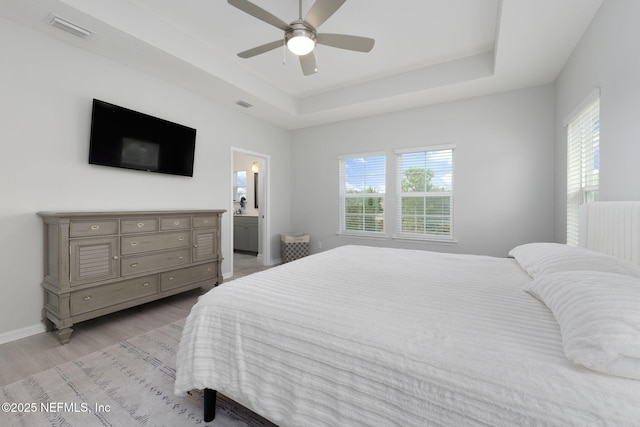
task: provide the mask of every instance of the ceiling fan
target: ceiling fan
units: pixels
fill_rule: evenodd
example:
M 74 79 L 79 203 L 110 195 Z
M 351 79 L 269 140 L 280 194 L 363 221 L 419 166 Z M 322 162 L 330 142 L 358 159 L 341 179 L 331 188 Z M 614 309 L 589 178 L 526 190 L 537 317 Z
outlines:
M 256 5 L 246 0 L 228 0 L 229 4 L 259 19 L 284 31 L 284 39 L 273 41 L 242 52 L 237 55 L 242 58 L 249 58 L 275 49 L 285 44 L 292 53 L 299 56 L 300 62 L 304 76 L 312 75 L 317 72 L 316 58 L 313 50 L 316 44 L 321 44 L 333 47 L 362 52 L 370 52 L 374 45 L 374 39 L 357 36 L 341 34 L 317 33 L 317 28 L 329 18 L 344 4 L 346 0 L 316 0 L 304 19 L 302 19 L 302 0 L 299 0 L 299 18 L 289 24 Z

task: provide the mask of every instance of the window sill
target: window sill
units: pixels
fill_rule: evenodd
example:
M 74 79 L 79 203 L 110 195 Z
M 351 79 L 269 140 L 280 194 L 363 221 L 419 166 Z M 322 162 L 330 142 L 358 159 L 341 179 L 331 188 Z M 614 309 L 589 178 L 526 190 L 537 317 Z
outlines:
M 338 232 L 337 235 L 339 237 L 354 238 L 358 239 L 381 240 L 388 240 L 389 238 L 390 237 L 384 234 L 366 234 L 354 233 Z
M 448 240 L 425 237 L 420 237 L 398 236 L 393 236 L 392 239 L 396 241 L 403 242 L 424 243 L 437 244 L 450 245 L 454 245 L 458 244 L 458 241 L 454 239 L 446 239 Z

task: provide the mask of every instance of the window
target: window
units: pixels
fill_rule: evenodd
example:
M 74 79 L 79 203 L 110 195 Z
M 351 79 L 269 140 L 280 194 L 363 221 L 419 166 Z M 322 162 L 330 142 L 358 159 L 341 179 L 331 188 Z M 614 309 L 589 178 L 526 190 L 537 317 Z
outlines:
M 398 214 L 397 237 L 402 238 L 434 240 L 453 240 L 453 157 L 454 145 L 440 146 L 406 150 L 397 150 L 397 174 Z
M 385 191 L 386 159 L 384 153 L 373 153 L 366 155 L 359 156 L 353 155 L 339 157 L 340 191 L 340 233 L 379 236 L 384 235 L 384 203 Z
M 567 132 L 567 244 L 576 246 L 578 242 L 579 218 L 579 207 L 583 204 L 598 200 L 599 182 L 599 91 L 595 91 L 571 114 L 566 122 Z
M 246 198 L 247 192 L 246 171 L 234 171 L 234 201 L 239 202 L 243 196 Z

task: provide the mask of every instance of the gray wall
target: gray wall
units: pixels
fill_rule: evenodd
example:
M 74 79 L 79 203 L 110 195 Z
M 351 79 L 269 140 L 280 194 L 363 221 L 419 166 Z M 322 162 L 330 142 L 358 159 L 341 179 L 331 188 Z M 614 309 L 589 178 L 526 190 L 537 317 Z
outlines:
M 27 334 L 41 329 L 42 289 L 42 222 L 35 212 L 45 210 L 122 210 L 231 208 L 231 146 L 270 155 L 271 176 L 272 256 L 279 259 L 279 234 L 290 228 L 289 166 L 290 136 L 288 132 L 211 101 L 156 78 L 74 47 L 30 29 L 0 18 L 0 51 L 3 55 L 0 70 L 0 138 L 2 149 L 0 184 L 2 200 L 0 207 L 0 269 L 0 341 L 11 331 Z M 197 128 L 194 178 L 172 176 L 89 165 L 88 155 L 92 98 L 96 98 Z M 222 250 L 225 258 L 223 273 L 230 272 L 230 213 L 223 216 Z
M 310 233 L 312 252 L 347 244 L 361 244 L 426 249 L 441 251 L 506 256 L 509 249 L 523 242 L 553 240 L 554 166 L 553 156 L 554 100 L 553 85 L 540 87 L 438 105 L 391 114 L 294 131 L 292 139 L 291 169 L 292 173 L 292 230 Z M 392 178 L 395 174 L 394 149 L 424 146 L 455 142 L 454 165 L 454 215 L 456 244 L 415 243 L 338 237 L 338 155 L 384 150 L 387 155 L 387 177 L 385 209 L 389 212 L 395 211 L 395 185 Z M 386 226 L 389 236 L 394 232 L 394 216 L 387 215 Z
M 606 201 L 619 200 L 640 200 L 640 55 L 638 51 L 640 4 L 637 0 L 605 0 L 597 14 L 556 81 L 556 116 L 555 127 L 556 149 L 556 241 L 566 242 L 566 131 L 562 122 L 584 98 L 595 88 L 600 88 L 601 93 L 600 116 L 600 200 Z

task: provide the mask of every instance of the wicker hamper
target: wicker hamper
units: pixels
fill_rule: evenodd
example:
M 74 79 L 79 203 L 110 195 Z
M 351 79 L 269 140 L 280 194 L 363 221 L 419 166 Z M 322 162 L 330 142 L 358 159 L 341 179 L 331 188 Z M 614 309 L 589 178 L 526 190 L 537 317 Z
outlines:
M 306 256 L 309 254 L 309 244 L 310 240 L 309 235 L 302 233 L 296 233 L 294 234 L 281 234 L 281 241 L 282 263 L 287 263 Z

